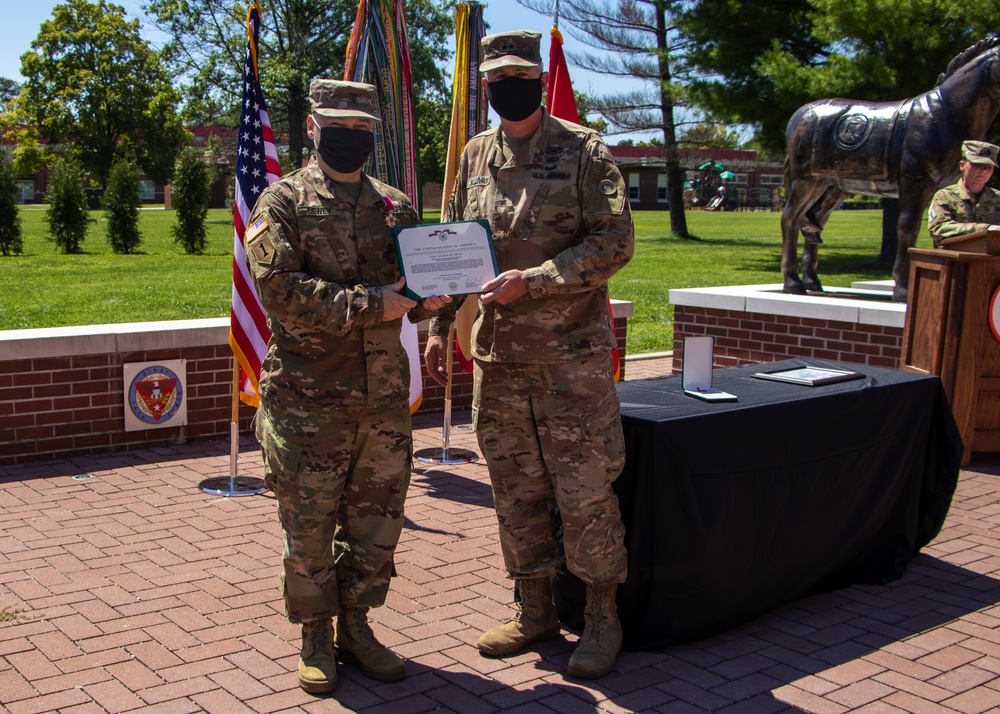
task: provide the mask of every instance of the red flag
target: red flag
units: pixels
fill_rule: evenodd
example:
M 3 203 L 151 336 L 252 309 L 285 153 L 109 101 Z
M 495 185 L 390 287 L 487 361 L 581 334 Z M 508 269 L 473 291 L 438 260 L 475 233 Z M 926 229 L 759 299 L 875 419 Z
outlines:
M 546 104 L 546 108 L 551 115 L 578 124 L 580 120 L 565 58 L 562 49 L 563 42 L 561 32 L 554 26 L 551 30 L 551 40 Z
M 265 313 L 254 288 L 246 264 L 243 240 L 247 220 L 261 191 L 282 176 L 274 140 L 257 73 L 257 50 L 260 26 L 261 8 L 255 1 L 248 9 L 247 20 L 248 43 L 245 59 L 242 107 L 236 162 L 236 180 L 234 198 L 234 250 L 230 345 L 240 366 L 240 399 L 256 407 L 259 402 L 259 378 L 261 365 L 270 336 Z
M 563 42 L 561 32 L 554 26 L 551 30 L 550 56 L 549 63 L 546 105 L 548 111 L 552 116 L 575 123 L 580 123 L 578 111 L 569 75 L 568 68 L 562 48 Z M 615 381 L 619 381 L 621 376 L 619 352 L 616 346 L 612 353 L 614 377 Z M 611 325 L 614 334 L 614 321 L 609 298 L 608 310 L 612 316 Z

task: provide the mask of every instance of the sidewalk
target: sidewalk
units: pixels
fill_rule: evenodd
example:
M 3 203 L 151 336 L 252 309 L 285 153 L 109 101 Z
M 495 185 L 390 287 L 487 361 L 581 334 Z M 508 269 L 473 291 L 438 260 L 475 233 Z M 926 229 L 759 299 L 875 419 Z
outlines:
M 372 682 L 347 665 L 332 698 L 314 698 L 297 687 L 298 628 L 285 620 L 277 588 L 281 552 L 273 498 L 263 495 L 227 499 L 204 494 L 196 487 L 204 478 L 229 475 L 227 442 L 203 442 L 192 445 L 0 468 L 0 711 L 21 714 L 40 712 L 392 712 L 704 712 L 971 712 L 1000 711 L 1000 459 L 976 462 L 963 473 L 944 531 L 910 566 L 905 577 L 887 586 L 854 587 L 793 602 L 723 635 L 656 652 L 625 652 L 619 657 L 615 672 L 594 684 L 562 675 L 577 636 L 569 633 L 507 660 L 483 659 L 473 647 L 480 632 L 510 614 L 511 583 L 504 578 L 485 464 L 418 465 L 413 476 L 393 584 L 385 607 L 371 612 L 377 636 L 408 659 L 408 679 L 394 685 Z M 441 446 L 440 414 L 415 419 L 415 449 Z M 630 380 L 669 372 L 670 359 L 628 361 L 625 373 Z M 454 414 L 451 446 L 479 450 L 464 411 Z M 260 475 L 261 459 L 248 436 L 241 445 L 240 474 Z

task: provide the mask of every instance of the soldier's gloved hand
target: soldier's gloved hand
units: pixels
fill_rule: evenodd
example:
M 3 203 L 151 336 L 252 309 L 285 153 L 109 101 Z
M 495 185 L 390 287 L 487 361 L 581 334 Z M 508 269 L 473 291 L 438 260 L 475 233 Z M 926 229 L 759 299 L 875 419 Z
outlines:
M 428 375 L 432 377 L 435 381 L 443 386 L 447 384 L 448 375 L 447 370 L 447 351 L 448 347 L 446 337 L 439 335 L 435 336 L 428 336 L 424 356 L 425 364 Z
M 495 301 L 502 305 L 506 305 L 528 293 L 528 287 L 523 270 L 507 270 L 483 285 L 481 289 L 480 300 L 484 305 Z
M 383 298 L 383 321 L 389 321 L 401 318 L 411 309 L 416 306 L 416 302 L 405 296 L 400 293 L 405 284 L 405 278 L 401 278 L 391 285 L 381 286 L 380 290 Z

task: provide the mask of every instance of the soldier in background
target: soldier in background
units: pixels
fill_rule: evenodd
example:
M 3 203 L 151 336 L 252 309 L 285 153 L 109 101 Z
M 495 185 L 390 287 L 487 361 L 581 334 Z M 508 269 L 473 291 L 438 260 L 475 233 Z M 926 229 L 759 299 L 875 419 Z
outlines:
M 962 145 L 962 158 L 959 165 L 963 177 L 958 182 L 936 191 L 928 211 L 928 230 L 937 248 L 942 239 L 984 231 L 1000 231 L 1000 192 L 986 185 L 997 167 L 998 147 L 990 143 L 979 141 L 965 141 Z
M 629 261 L 633 252 L 633 228 L 623 178 L 604 142 L 595 131 L 551 117 L 540 105 L 544 80 L 538 32 L 516 31 L 483 37 L 485 80 L 490 103 L 501 119 L 500 126 L 471 138 L 464 151 L 448 209 L 448 220 L 487 219 L 491 227 L 501 275 L 483 285 L 472 340 L 474 362 L 474 425 L 489 468 L 505 564 L 520 593 L 519 611 L 511 620 L 483 634 L 477 645 L 484 655 L 506 657 L 534 641 L 557 636 L 561 630 L 548 580 L 564 564 L 587 585 L 586 626 L 566 671 L 575 676 L 595 678 L 611 671 L 623 640 L 615 602 L 617 585 L 625 581 L 627 568 L 623 526 L 612 484 L 623 467 L 624 452 L 618 400 L 612 373 L 613 333 L 606 280 Z M 449 307 L 431 321 L 425 357 L 429 374 L 440 383 L 446 383 L 446 338 L 455 311 Z M 561 543 L 557 535 L 560 515 L 564 529 Z
M 256 202 L 246 234 L 247 261 L 272 334 L 262 366 L 256 432 L 262 446 L 266 484 L 276 495 L 284 540 L 282 590 L 290 622 L 302 624 L 302 647 L 298 670 L 299 686 L 311 693 L 331 692 L 337 683 L 336 658 L 358 666 L 368 677 L 386 682 L 405 677 L 404 661 L 377 641 L 367 621 L 368 609 L 383 605 L 393 571 L 393 556 L 401 531 L 412 449 L 408 391 L 408 360 L 400 341 L 401 318 L 417 304 L 403 295 L 391 226 L 419 222 L 407 196 L 361 172 L 374 144 L 376 93 L 371 85 L 320 79 L 311 84 L 307 132 L 318 150 L 307 166 L 270 185 Z M 422 302 L 429 309 L 441 307 L 449 298 L 428 298 Z

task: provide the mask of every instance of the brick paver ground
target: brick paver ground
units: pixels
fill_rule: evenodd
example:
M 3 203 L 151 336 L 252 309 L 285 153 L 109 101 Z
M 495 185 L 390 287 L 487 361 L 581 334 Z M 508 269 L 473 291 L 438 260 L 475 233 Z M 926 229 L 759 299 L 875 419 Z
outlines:
M 78 458 L 0 468 L 0 612 L 7 621 L 0 623 L 0 711 L 21 714 L 41 712 L 392 712 L 703 712 L 1000 712 L 1000 532 L 1000 460 L 974 463 L 963 475 L 944 531 L 912 564 L 903 578 L 886 586 L 853 587 L 793 602 L 723 635 L 657 652 L 623 652 L 613 673 L 596 683 L 571 680 L 562 673 L 577 636 L 570 633 L 506 660 L 482 659 L 473 647 L 479 632 L 510 613 L 511 589 L 503 574 L 485 465 L 420 466 L 414 474 L 397 561 L 398 571 L 386 607 L 372 612 L 378 636 L 409 659 L 407 680 L 393 684 L 374 683 L 347 666 L 332 698 L 315 698 L 296 685 L 297 629 L 285 621 L 276 587 L 280 555 L 274 500 L 266 495 L 225 499 L 204 494 L 196 486 L 207 477 L 228 475 L 228 444 L 211 442 L 91 458 Z M 440 417 L 418 417 L 417 449 L 441 445 Z M 456 447 L 477 449 L 466 414 L 458 412 L 450 443 Z M 635 379 L 669 370 L 669 359 L 627 363 L 627 378 Z M 241 473 L 259 475 L 260 455 L 248 438 L 241 451 Z

